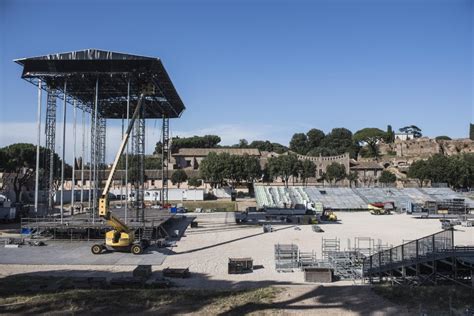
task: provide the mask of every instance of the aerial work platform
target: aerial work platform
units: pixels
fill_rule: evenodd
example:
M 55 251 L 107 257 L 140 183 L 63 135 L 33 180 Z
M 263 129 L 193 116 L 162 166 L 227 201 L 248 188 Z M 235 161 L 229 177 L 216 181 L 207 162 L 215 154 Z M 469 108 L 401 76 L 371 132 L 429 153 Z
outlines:
M 468 246 L 454 246 L 454 231 L 451 229 L 439 232 L 377 253 L 365 259 L 363 267 L 363 275 L 371 283 L 387 281 L 398 284 L 415 285 L 434 285 L 443 283 L 465 285 L 463 286 L 474 287 L 474 245 Z

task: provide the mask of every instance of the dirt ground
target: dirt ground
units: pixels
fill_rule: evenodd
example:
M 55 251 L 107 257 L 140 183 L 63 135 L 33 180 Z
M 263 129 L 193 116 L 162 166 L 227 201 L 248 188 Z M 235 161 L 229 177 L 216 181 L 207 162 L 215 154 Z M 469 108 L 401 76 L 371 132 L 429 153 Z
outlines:
M 315 251 L 318 258 L 321 258 L 321 250 L 322 238 L 339 238 L 341 250 L 354 246 L 354 237 L 370 237 L 377 243 L 396 246 L 404 241 L 420 238 L 441 231 L 441 226 L 439 220 L 416 219 L 406 215 L 396 215 L 378 216 L 372 215 L 367 212 L 340 212 L 336 214 L 341 221 L 338 223 L 321 225 L 325 233 L 315 233 L 309 225 L 296 226 L 292 225 L 274 226 L 275 231 L 271 233 L 263 233 L 261 226 L 247 226 L 235 225 L 234 213 L 197 214 L 198 228 L 190 228 L 186 231 L 186 235 L 177 243 L 177 247 L 172 248 L 163 265 L 171 267 L 188 267 L 197 277 L 186 281 L 186 286 L 204 288 L 237 288 L 258 286 L 262 284 L 303 284 L 303 272 L 277 273 L 274 267 L 274 245 L 278 243 L 295 243 L 301 251 L 308 252 Z M 228 257 L 252 257 L 256 266 L 263 266 L 250 274 L 238 275 L 228 275 L 227 270 Z M 460 245 L 474 244 L 474 228 L 459 227 L 455 232 L 455 244 Z
M 314 233 L 310 226 L 298 226 L 290 225 L 274 226 L 275 232 L 265 234 L 260 226 L 235 225 L 234 212 L 218 213 L 192 214 L 197 217 L 198 227 L 188 229 L 177 245 L 169 250 L 163 265 L 152 267 L 157 272 L 167 267 L 180 268 L 189 268 L 192 275 L 190 279 L 178 279 L 173 281 L 179 286 L 193 289 L 226 290 L 267 287 L 272 286 L 282 289 L 272 303 L 264 303 L 238 307 L 234 311 L 239 315 L 239 311 L 247 313 L 265 314 L 271 310 L 271 314 L 322 314 L 326 315 L 393 314 L 409 314 L 406 309 L 389 302 L 376 295 L 368 285 L 355 284 L 350 281 L 341 281 L 329 284 L 309 284 L 304 282 L 303 273 L 299 271 L 283 273 L 276 272 L 274 265 L 274 245 L 278 243 L 293 243 L 299 246 L 300 251 L 310 252 L 314 250 L 320 259 L 322 238 L 339 238 L 342 250 L 354 245 L 354 237 L 371 237 L 377 244 L 394 245 L 441 231 L 441 226 L 439 220 L 416 219 L 406 215 L 373 216 L 366 212 L 337 212 L 340 223 L 321 225 L 325 233 Z M 108 266 L 74 266 L 74 272 L 67 266 L 1 265 L 0 270 L 0 277 L 5 277 L 10 275 L 40 271 L 44 274 L 84 275 L 91 276 L 129 275 L 135 266 L 106 267 Z M 228 257 L 251 257 L 257 267 L 253 273 L 238 275 L 228 275 L 227 270 Z M 455 236 L 455 244 L 460 245 L 474 244 L 474 228 L 456 227 Z

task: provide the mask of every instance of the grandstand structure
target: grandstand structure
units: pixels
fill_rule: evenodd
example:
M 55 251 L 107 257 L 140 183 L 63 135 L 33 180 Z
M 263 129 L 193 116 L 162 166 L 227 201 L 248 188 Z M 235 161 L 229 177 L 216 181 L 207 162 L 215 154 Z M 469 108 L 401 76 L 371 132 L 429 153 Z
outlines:
M 389 281 L 398 284 L 417 285 L 447 283 L 448 284 L 457 284 L 474 288 L 474 247 L 470 246 L 455 246 L 454 239 L 454 230 L 446 230 L 387 249 L 374 254 L 364 259 L 363 268 L 363 276 L 368 279 L 370 283 Z
M 469 209 L 474 208 L 474 200 L 466 197 L 448 188 L 345 188 L 331 187 L 325 188 L 310 186 L 292 186 L 288 187 L 280 186 L 269 186 L 255 184 L 254 188 L 258 208 L 293 208 L 299 205 L 306 205 L 309 203 L 322 203 L 324 207 L 336 210 L 360 210 L 367 209 L 368 203 L 392 201 L 390 202 L 395 202 L 396 207 L 400 209 L 408 209 L 410 204 L 421 204 L 430 201 L 441 202 L 450 199 L 463 199 Z

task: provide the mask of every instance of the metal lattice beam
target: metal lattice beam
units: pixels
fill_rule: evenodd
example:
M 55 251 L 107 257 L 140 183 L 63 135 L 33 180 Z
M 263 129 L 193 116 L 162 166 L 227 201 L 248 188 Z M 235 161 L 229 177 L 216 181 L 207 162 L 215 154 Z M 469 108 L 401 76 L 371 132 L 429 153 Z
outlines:
M 135 193 L 135 202 L 136 220 L 139 221 L 141 215 L 141 220 L 144 221 L 144 173 L 145 137 L 145 118 L 144 114 L 145 109 L 143 106 L 135 123 L 132 140 L 132 147 L 133 167 L 134 171 L 133 173 Z
M 53 208 L 53 201 L 54 189 L 53 185 L 54 177 L 54 159 L 55 149 L 56 129 L 57 91 L 53 89 L 48 89 L 47 101 L 46 118 L 45 128 L 46 140 L 46 148 L 49 154 L 45 154 L 45 167 L 44 188 L 48 193 L 48 211 L 51 212 Z
M 162 185 L 161 204 L 164 205 L 168 203 L 168 173 L 169 153 L 170 155 L 169 146 L 169 118 L 163 115 L 162 138 L 163 142 L 162 149 Z

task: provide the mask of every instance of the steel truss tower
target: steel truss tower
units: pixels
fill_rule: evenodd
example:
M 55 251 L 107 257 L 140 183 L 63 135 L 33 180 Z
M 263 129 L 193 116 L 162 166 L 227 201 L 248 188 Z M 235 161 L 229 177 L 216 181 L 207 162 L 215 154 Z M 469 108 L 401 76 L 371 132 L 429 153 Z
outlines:
M 144 179 L 145 168 L 144 164 L 145 146 L 145 107 L 142 107 L 140 111 L 139 116 L 136 121 L 134 126 L 134 130 L 132 140 L 132 154 L 134 167 L 133 168 L 135 172 L 133 172 L 134 185 L 135 193 L 135 203 L 134 207 L 136 211 L 136 220 L 139 221 L 141 215 L 141 220 L 144 221 L 145 214 L 144 213 Z
M 162 185 L 161 204 L 164 205 L 168 203 L 168 165 L 170 152 L 169 149 L 169 118 L 163 115 L 162 136 L 163 143 L 162 146 Z
M 57 91 L 53 89 L 47 89 L 47 96 L 46 120 L 45 124 L 46 146 L 45 163 L 44 168 L 45 172 L 44 183 L 44 190 L 48 192 L 48 212 L 51 213 L 53 209 L 53 205 L 54 185 L 53 187 L 55 164 L 54 160 L 55 150 L 56 128 L 57 95 Z

